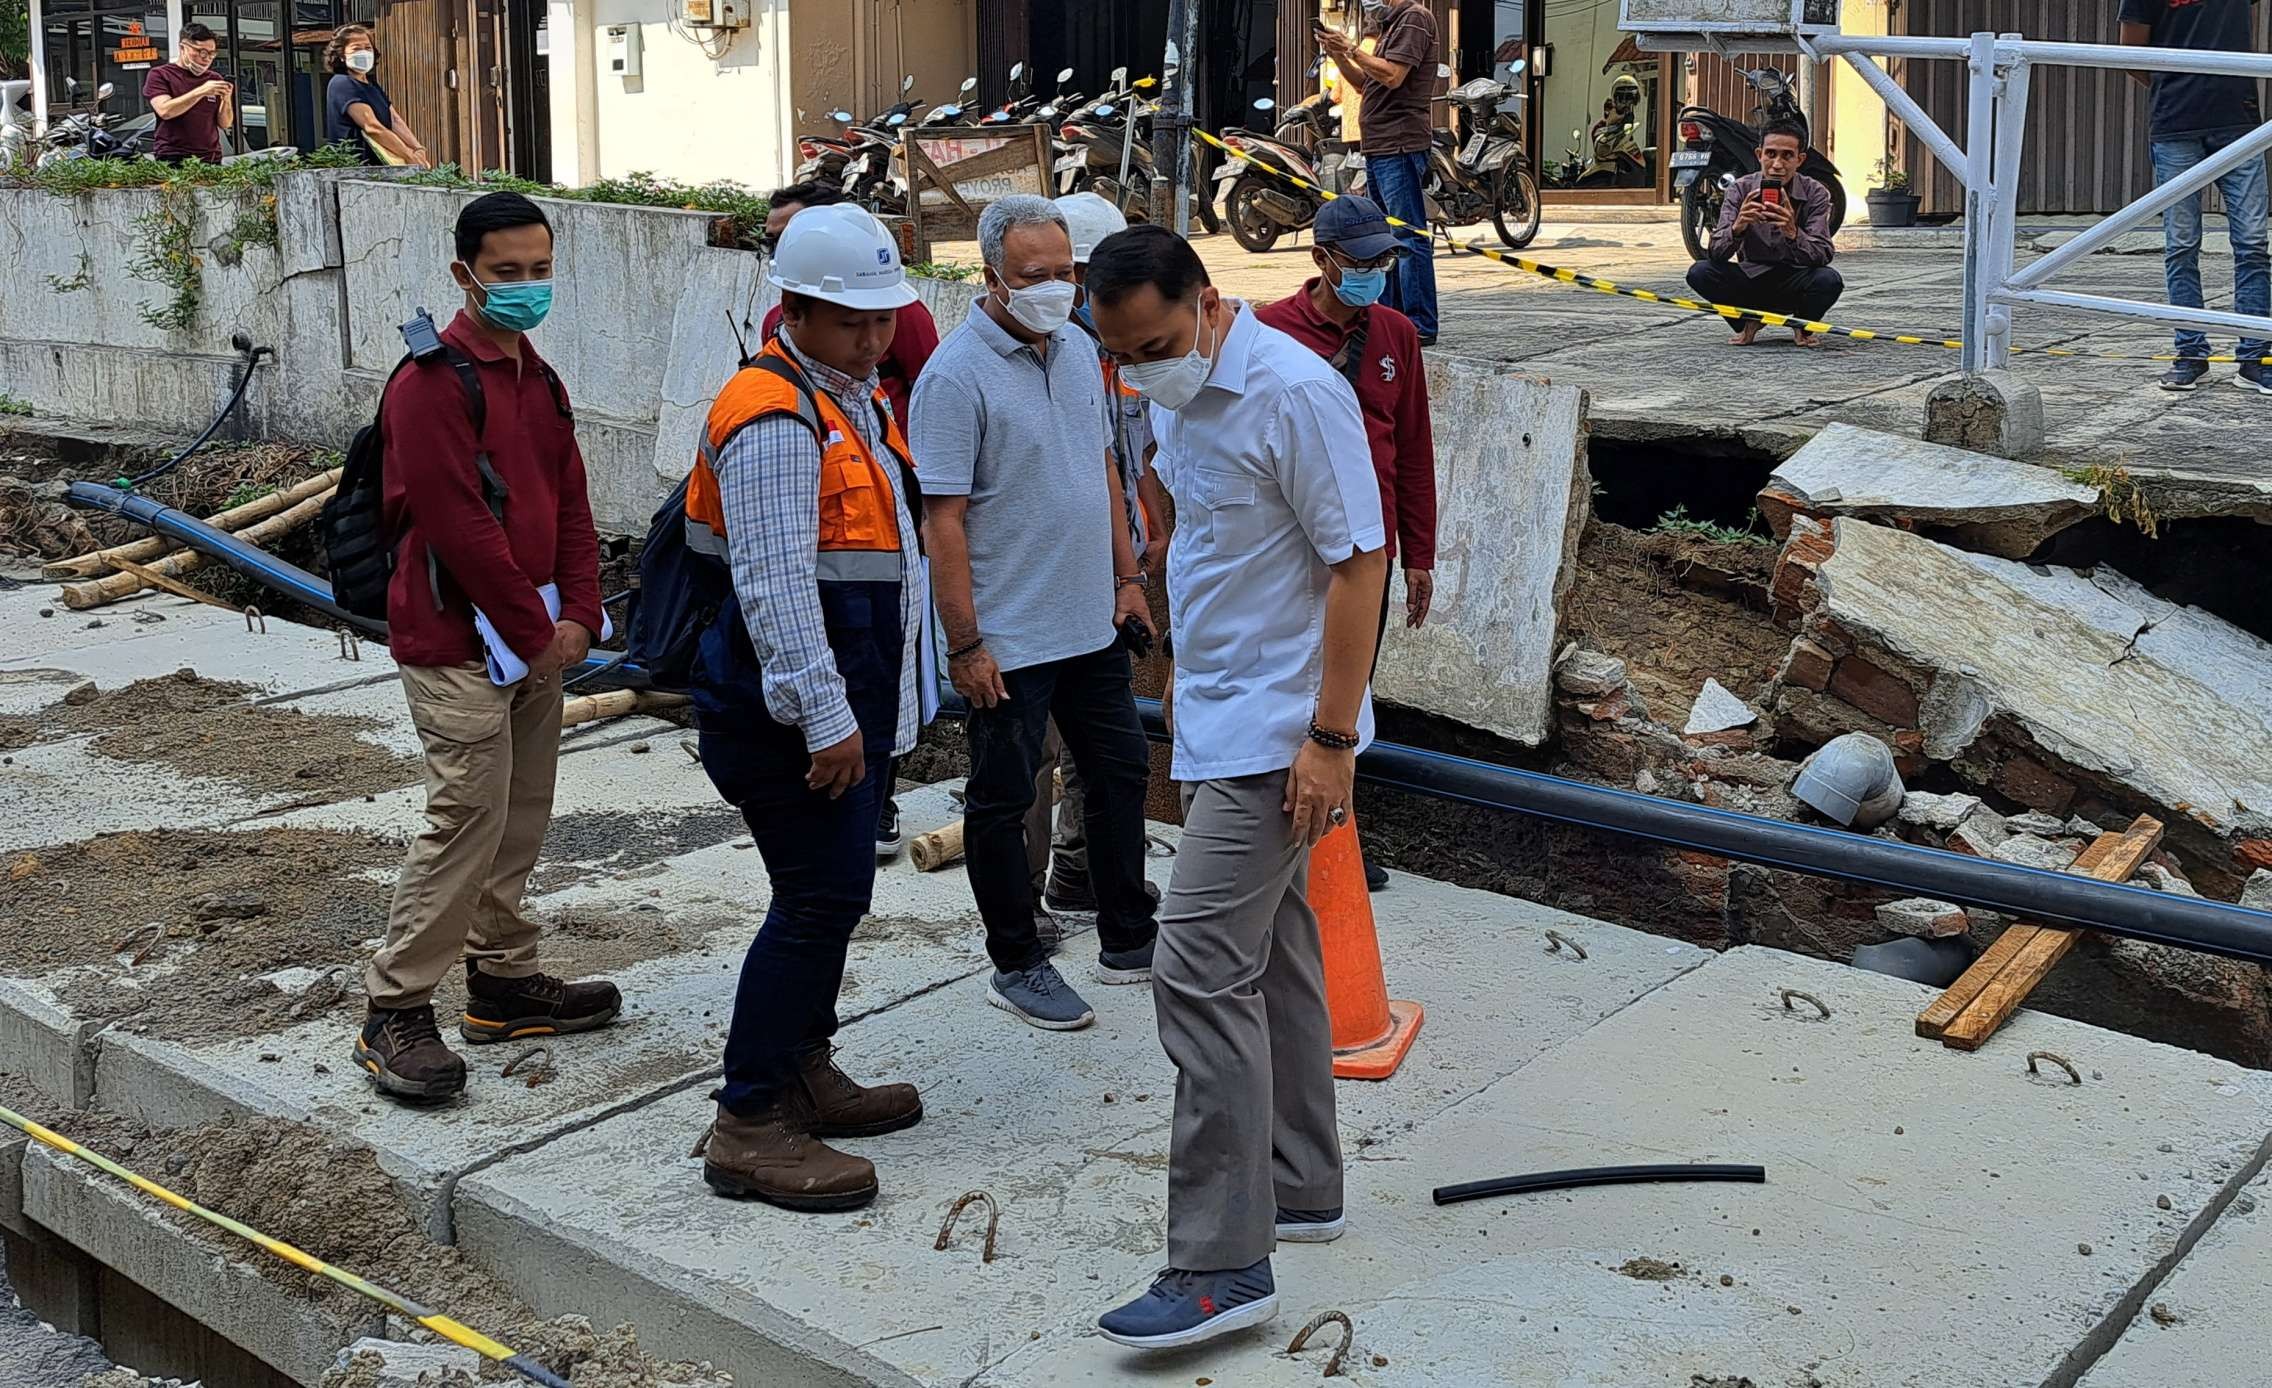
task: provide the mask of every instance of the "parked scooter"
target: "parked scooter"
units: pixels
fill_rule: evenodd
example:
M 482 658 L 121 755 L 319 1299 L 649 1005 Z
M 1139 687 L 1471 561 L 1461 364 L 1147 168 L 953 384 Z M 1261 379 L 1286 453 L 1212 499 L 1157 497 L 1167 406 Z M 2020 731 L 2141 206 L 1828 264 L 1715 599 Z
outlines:
M 28 161 L 32 142 L 32 112 L 30 100 L 31 83 L 25 79 L 0 80 L 0 169 Z
M 1503 107 L 1523 100 L 1507 83 L 1481 76 L 1454 90 L 1449 97 L 1464 113 L 1466 140 L 1454 153 L 1445 134 L 1431 147 L 1431 185 L 1427 194 L 1432 221 L 1445 228 L 1470 225 L 1490 216 L 1502 241 L 1512 248 L 1526 247 L 1539 231 L 1542 213 L 1538 189 L 1523 151 L 1520 117 Z M 1513 71 L 1519 74 L 1525 64 L 1518 60 Z
M 1320 168 L 1321 158 L 1342 156 L 1341 142 L 1311 138 L 1316 121 L 1308 117 L 1279 125 L 1277 133 L 1266 137 L 1251 129 L 1232 127 L 1219 135 L 1225 146 L 1247 158 L 1225 161 L 1214 177 L 1223 187 L 1223 219 L 1237 243 L 1251 252 L 1269 252 L 1283 235 L 1308 230 L 1325 200 L 1321 187 L 1331 188 L 1338 179 L 1337 171 Z M 1269 114 L 1277 104 L 1267 97 L 1254 102 L 1256 110 Z M 1290 174 L 1312 186 L 1303 188 L 1263 170 Z M 1340 108 L 1334 105 L 1326 113 L 1337 114 Z
M 1678 129 L 1682 147 L 1671 156 L 1674 181 L 1680 192 L 1683 239 L 1692 258 L 1706 258 L 1711 237 L 1721 217 L 1728 188 L 1740 177 L 1758 171 L 1759 130 L 1772 121 L 1788 120 L 1807 130 L 1808 126 L 1785 74 L 1772 69 L 1744 70 L 1743 77 L 1762 98 L 1750 125 L 1699 106 L 1686 106 L 1679 112 Z M 1800 172 L 1824 185 L 1831 198 L 1829 229 L 1834 235 L 1846 216 L 1847 196 L 1834 164 L 1809 143 Z
M 134 160 L 143 158 L 156 124 L 154 115 L 146 115 L 114 131 L 111 127 L 115 118 L 101 110 L 101 103 L 114 93 L 113 83 L 99 84 L 92 109 L 75 111 L 52 123 L 38 144 L 37 162 L 41 167 L 64 159 Z M 79 85 L 75 78 L 66 78 L 66 92 L 75 104 Z
M 1156 171 L 1151 146 L 1151 118 L 1157 109 L 1157 78 L 1147 77 L 1128 82 L 1125 67 L 1112 73 L 1112 90 L 1069 114 L 1060 128 L 1054 167 L 1060 193 L 1093 191 L 1113 202 L 1131 221 L 1148 219 L 1148 192 Z M 1203 142 L 1193 139 L 1193 212 L 1205 232 L 1220 231 L 1221 222 L 1211 197 L 1213 153 Z

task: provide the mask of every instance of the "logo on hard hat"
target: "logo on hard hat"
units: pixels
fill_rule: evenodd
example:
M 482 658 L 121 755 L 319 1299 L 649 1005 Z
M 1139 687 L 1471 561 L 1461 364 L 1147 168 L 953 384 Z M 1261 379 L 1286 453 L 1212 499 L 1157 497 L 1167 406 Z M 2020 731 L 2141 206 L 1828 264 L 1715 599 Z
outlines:
M 891 259 L 891 250 L 887 247 L 879 247 L 876 252 L 878 264 L 882 266 L 889 266 Z

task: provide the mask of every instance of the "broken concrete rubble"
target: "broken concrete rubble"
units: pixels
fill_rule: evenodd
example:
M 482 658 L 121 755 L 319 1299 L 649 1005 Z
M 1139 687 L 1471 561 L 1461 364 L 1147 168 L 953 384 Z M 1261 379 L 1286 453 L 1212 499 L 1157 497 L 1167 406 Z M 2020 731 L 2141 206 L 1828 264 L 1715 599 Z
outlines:
M 2254 709 L 2231 701 L 2193 672 L 2174 667 L 1989 573 L 1969 557 L 1913 534 L 1842 519 L 1796 554 L 1806 522 L 1796 523 L 1783 567 L 1804 577 L 1777 583 L 1803 610 L 1802 634 L 1826 651 L 1841 651 L 1829 690 L 1863 691 L 1880 718 L 1905 712 L 1892 690 L 1922 691 L 1909 724 L 1929 756 L 1946 759 L 1965 780 L 2049 815 L 2084 814 L 2095 822 L 2124 822 L 2139 812 L 2159 817 L 2203 888 L 2226 894 L 2254 867 L 2272 864 L 2272 730 Z M 1849 666 L 1864 667 L 1860 676 L 1841 681 Z
M 2250 874 L 2244 883 L 2240 897 L 2240 904 L 2254 909 L 2272 911 L 2272 870 L 2258 869 Z
M 1897 812 L 1899 820 L 1905 825 L 1944 833 L 1953 832 L 1969 817 L 1982 808 L 1980 797 L 1964 794 L 1940 794 L 1912 791 L 1905 795 Z
M 1683 729 L 1685 735 L 1713 734 L 1743 727 L 1758 721 L 1758 714 L 1717 680 L 1708 678 Z
M 2055 842 L 2024 834 L 2015 834 L 1993 848 L 1989 856 L 1997 860 L 2044 871 L 2059 872 L 2069 868 L 2082 851 L 2080 842 Z
M 1950 903 L 1925 898 L 1907 898 L 1879 905 L 1875 912 L 1877 922 L 1887 930 L 1903 935 L 1938 938 L 1965 934 L 1970 928 L 1970 918 L 1965 909 Z
M 2016 559 L 2034 552 L 2048 537 L 2089 517 L 2096 510 L 2097 493 L 2050 468 L 1844 424 L 1832 424 L 1778 467 L 1759 497 L 1760 509 L 1780 537 L 1788 534 L 1793 514 L 1885 520 L 1901 526 L 1947 533 L 1958 545 Z

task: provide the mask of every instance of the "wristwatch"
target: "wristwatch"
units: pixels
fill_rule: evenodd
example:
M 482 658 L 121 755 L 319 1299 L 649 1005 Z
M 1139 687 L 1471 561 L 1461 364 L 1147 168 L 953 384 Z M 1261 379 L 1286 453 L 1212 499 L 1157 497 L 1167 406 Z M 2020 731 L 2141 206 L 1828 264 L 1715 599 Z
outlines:
M 1132 585 L 1141 588 L 1148 588 L 1149 579 L 1147 574 L 1139 573 L 1135 574 L 1116 576 L 1115 588 Z

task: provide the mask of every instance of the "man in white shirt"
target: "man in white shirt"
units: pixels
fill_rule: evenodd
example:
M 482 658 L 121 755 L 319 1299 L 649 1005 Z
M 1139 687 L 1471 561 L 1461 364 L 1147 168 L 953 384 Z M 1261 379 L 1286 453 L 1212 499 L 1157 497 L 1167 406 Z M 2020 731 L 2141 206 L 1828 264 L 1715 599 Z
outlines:
M 1185 832 L 1161 916 L 1153 978 L 1161 1042 L 1179 1070 L 1171 1151 L 1167 1270 L 1142 1297 L 1099 1318 L 1106 1338 L 1143 1349 L 1191 1344 L 1270 1319 L 1277 1305 L 1269 1258 L 1275 1242 L 1330 1242 L 1345 1224 L 1319 925 L 1305 898 L 1309 848 L 1348 817 L 1356 755 L 1373 730 L 1367 685 L 1387 555 L 1381 505 L 1363 420 L 1350 386 L 1313 352 L 1215 290 L 1192 247 L 1162 228 L 1142 225 L 1107 239 L 1091 256 L 1086 286 L 1100 341 L 1122 365 L 1122 379 L 1153 401 L 1157 471 L 1177 504 L 1168 567 L 1176 666 L 1173 777 L 1185 785 Z

